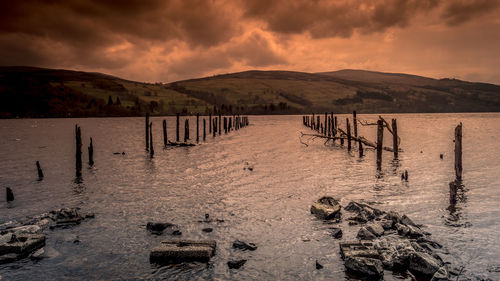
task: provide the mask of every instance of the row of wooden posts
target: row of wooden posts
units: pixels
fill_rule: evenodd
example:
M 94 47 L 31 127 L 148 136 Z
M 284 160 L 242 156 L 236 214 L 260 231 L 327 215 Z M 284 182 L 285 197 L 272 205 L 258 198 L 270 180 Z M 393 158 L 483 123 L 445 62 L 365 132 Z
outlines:
M 237 115 L 229 116 L 223 116 L 220 114 L 212 118 L 212 113 L 208 117 L 208 134 L 212 134 L 215 138 L 218 132 L 219 137 L 224 129 L 225 134 L 238 130 L 249 125 L 249 120 L 247 116 L 241 116 Z M 163 120 L 163 137 L 164 147 L 169 146 L 195 146 L 187 141 L 190 140 L 189 118 L 184 119 L 184 142 L 180 143 L 180 114 L 176 113 L 176 141 L 174 142 L 168 140 L 167 126 L 166 119 Z M 150 116 L 146 113 L 145 122 L 145 142 L 146 150 L 149 151 L 151 156 L 153 156 L 154 152 L 152 130 L 152 122 L 149 121 Z M 196 115 L 196 143 L 200 142 L 200 116 L 198 112 Z M 207 118 L 203 118 L 203 133 L 202 137 L 204 142 L 206 140 L 207 132 Z
M 340 127 L 337 118 L 332 111 L 329 115 L 325 111 L 323 121 L 321 120 L 321 116 L 313 114 L 303 116 L 303 125 L 308 127 L 317 132 L 317 134 L 302 134 L 330 139 L 334 142 L 338 139 L 343 147 L 345 139 L 347 142 L 347 148 L 350 152 L 352 148 L 352 142 L 358 143 L 359 157 L 363 157 L 363 144 L 377 149 L 377 167 L 380 169 L 382 161 L 382 150 L 392 151 L 394 154 L 394 159 L 398 159 L 399 147 L 400 140 L 397 133 L 397 120 L 392 118 L 392 126 L 380 116 L 376 123 L 362 123 L 358 120 L 356 111 L 353 111 L 352 121 L 353 127 L 353 135 L 351 132 L 351 123 L 349 118 L 346 118 L 346 124 L 345 131 Z M 363 137 L 358 135 L 358 123 L 362 125 L 377 125 L 377 142 L 375 143 L 369 141 Z M 393 136 L 393 148 L 383 147 L 383 138 L 384 126 Z

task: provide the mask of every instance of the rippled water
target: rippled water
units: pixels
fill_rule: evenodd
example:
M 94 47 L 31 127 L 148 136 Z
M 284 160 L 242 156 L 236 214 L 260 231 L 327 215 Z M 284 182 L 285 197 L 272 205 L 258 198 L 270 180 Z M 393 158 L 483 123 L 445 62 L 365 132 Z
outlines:
M 216 280 L 297 280 L 346 279 L 343 264 L 339 256 L 338 242 L 329 235 L 329 225 L 314 218 L 309 212 L 310 204 L 322 195 L 331 195 L 340 199 L 343 206 L 352 200 L 368 202 L 381 209 L 405 213 L 418 223 L 425 224 L 433 239 L 445 245 L 450 253 L 443 257 L 457 267 L 465 266 L 464 278 L 500 280 L 500 254 L 500 152 L 498 146 L 500 135 L 500 114 L 415 114 L 385 115 L 386 119 L 397 117 L 403 150 L 398 163 L 393 163 L 391 153 L 384 152 L 382 172 L 376 172 L 374 151 L 370 151 L 361 159 L 341 148 L 323 144 L 321 140 L 302 139 L 309 147 L 299 142 L 300 132 L 311 132 L 301 125 L 301 116 L 250 116 L 250 126 L 231 134 L 207 138 L 207 142 L 195 147 L 162 149 L 161 118 L 153 117 L 155 155 L 152 160 L 144 149 L 144 118 L 49 119 L 0 120 L 0 223 L 64 207 L 78 207 L 95 213 L 95 219 L 86 220 L 74 228 L 49 231 L 46 249 L 49 257 L 37 262 L 26 260 L 0 266 L 1 280 L 145 279 Z M 180 225 L 184 238 L 217 240 L 217 254 L 208 265 L 198 263 L 159 267 L 149 263 L 149 250 L 168 236 L 153 236 L 144 229 L 147 221 L 167 221 Z M 458 203 L 456 212 L 449 212 L 449 182 L 454 178 L 453 161 L 453 130 L 460 121 L 464 123 L 464 182 L 466 189 L 464 199 Z M 83 169 L 83 183 L 74 183 L 74 126 L 77 122 L 81 126 L 85 152 L 91 136 L 94 141 L 95 169 Z M 234 251 L 230 245 L 237 239 L 257 243 L 258 249 L 253 252 Z M 225 222 L 211 224 L 212 234 L 200 231 L 208 225 L 200 222 L 206 213 Z M 249 260 L 240 270 L 229 270 L 225 262 L 239 257 Z M 16 199 L 7 205 L 3 189 L 7 186 L 13 187 Z M 376 129 L 372 127 L 359 127 L 360 134 L 374 139 Z M 37 181 L 35 160 L 40 160 L 45 176 L 42 181 Z M 356 234 L 343 222 L 344 240 L 353 239 Z M 173 139 L 175 118 L 168 117 L 169 138 Z M 401 182 L 400 173 L 406 169 L 409 173 L 409 182 Z M 362 119 L 376 121 L 377 115 L 358 115 Z M 316 259 L 325 266 L 322 270 L 315 270 Z M 386 271 L 385 280 L 395 278 Z M 386 133 L 385 140 L 390 147 L 390 140 Z M 243 168 L 253 166 L 253 172 Z M 112 153 L 125 151 L 126 155 Z M 72 243 L 78 237 L 80 244 Z

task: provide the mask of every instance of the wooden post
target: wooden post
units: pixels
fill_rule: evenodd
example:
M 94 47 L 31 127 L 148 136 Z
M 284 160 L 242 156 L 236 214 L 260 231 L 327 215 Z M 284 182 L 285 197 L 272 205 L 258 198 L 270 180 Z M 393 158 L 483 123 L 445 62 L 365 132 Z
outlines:
M 227 117 L 224 117 L 224 132 L 226 135 L 228 130 Z
M 207 119 L 203 118 L 203 141 L 207 140 L 206 139 L 206 120 Z
M 457 201 L 456 202 L 457 192 L 457 182 L 455 181 L 453 181 L 449 183 L 450 193 L 450 205 L 454 206 L 455 205 Z
M 228 130 L 230 133 L 232 126 L 232 117 L 229 117 L 228 122 Z
M 377 169 L 380 170 L 381 168 L 382 161 L 383 135 L 383 121 L 381 120 L 377 120 L 377 159 L 376 157 Z
M 196 141 L 198 144 L 199 140 L 199 113 L 197 113 L 196 116 Z
M 219 135 L 221 135 L 222 131 L 222 117 L 221 113 L 219 113 L 218 122 L 219 120 L 218 127 Z
M 178 143 L 180 139 L 179 136 L 179 113 L 177 113 L 176 116 L 176 142 Z
M 82 173 L 82 154 L 81 150 L 82 146 L 81 135 L 81 128 L 77 125 L 75 125 L 75 129 L 76 149 L 76 177 L 81 177 Z
M 209 135 L 212 131 L 212 115 L 210 112 L 209 117 Z
M 149 134 L 150 142 L 150 150 L 149 148 L 150 154 L 151 159 L 154 155 L 153 141 L 152 128 L 152 122 L 150 122 L 149 127 L 149 132 L 150 136 Z
M 14 195 L 12 189 L 8 187 L 6 187 L 6 201 L 9 202 L 14 200 Z
M 323 134 L 323 123 L 320 123 L 320 134 Z
M 324 127 L 323 134 L 324 135 L 326 136 L 327 134 L 327 112 L 325 112 L 324 115 L 324 124 L 323 129 Z
M 397 127 L 397 123 L 396 119 L 392 119 L 392 123 L 393 137 L 393 145 L 394 155 L 394 159 L 398 159 L 398 152 L 399 148 L 398 141 Z
M 462 123 L 460 123 L 455 129 L 455 167 L 456 179 L 459 181 L 463 180 L 462 179 Z
M 168 142 L 167 129 L 167 124 L 165 118 L 163 121 L 163 134 L 164 146 L 167 146 Z
M 313 112 L 312 117 L 312 124 L 311 129 L 316 130 L 315 121 L 315 115 Z
M 359 156 L 360 158 L 363 157 L 363 146 L 361 140 L 358 139 L 358 146 Z
M 356 111 L 353 111 L 353 123 L 354 135 L 357 139 L 358 136 L 357 125 L 357 115 Z
M 217 117 L 214 117 L 213 122 L 213 128 L 212 133 L 213 131 L 213 137 L 216 137 L 217 127 L 216 129 L 217 123 Z
M 89 158 L 89 166 L 93 166 L 94 165 L 93 154 L 93 140 L 94 139 L 90 138 L 90 144 L 88 148 Z
M 146 147 L 146 151 L 150 150 L 149 149 L 149 113 L 146 113 L 145 122 L 145 131 Z
M 40 165 L 39 162 L 40 161 L 36 161 L 36 165 L 38 173 L 38 175 L 39 179 L 43 179 L 44 175 Z
M 317 124 L 316 131 L 319 132 L 320 126 L 320 117 L 318 114 L 317 119 L 317 123 L 316 121 Z
M 189 121 L 188 117 L 185 121 L 185 126 L 184 141 L 185 142 L 190 139 L 189 136 Z
M 348 118 L 346 118 L 346 123 L 347 137 L 347 141 L 348 151 L 351 151 L 351 132 L 350 123 Z

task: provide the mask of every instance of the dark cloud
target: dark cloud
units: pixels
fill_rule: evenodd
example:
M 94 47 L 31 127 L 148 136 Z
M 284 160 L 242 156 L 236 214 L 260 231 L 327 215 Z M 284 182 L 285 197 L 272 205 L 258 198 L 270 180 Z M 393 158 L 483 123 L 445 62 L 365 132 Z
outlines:
M 457 25 L 462 24 L 470 20 L 478 17 L 488 13 L 494 12 L 500 5 L 500 0 L 459 0 L 457 1 L 450 1 L 445 7 L 442 15 L 447 24 L 452 25 Z

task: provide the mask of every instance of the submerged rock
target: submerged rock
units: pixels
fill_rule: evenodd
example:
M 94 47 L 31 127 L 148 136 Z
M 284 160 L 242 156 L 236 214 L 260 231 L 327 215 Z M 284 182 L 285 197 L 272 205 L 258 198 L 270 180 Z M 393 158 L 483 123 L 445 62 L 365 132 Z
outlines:
M 378 277 L 383 275 L 383 266 L 381 261 L 377 259 L 370 258 L 364 257 L 350 257 L 345 260 L 345 266 L 348 271 L 365 276 L 373 276 Z
M 315 203 L 313 203 L 310 210 L 312 214 L 316 215 L 319 219 L 325 219 L 327 220 L 340 217 L 340 211 L 341 207 L 338 201 L 332 197 L 331 197 L 326 196 L 321 198 Z
M 232 247 L 236 249 L 247 250 L 253 251 L 257 249 L 257 246 L 253 243 L 247 243 L 239 240 L 235 240 L 237 241 L 234 241 Z
M 166 223 L 158 222 L 148 222 L 146 226 L 146 229 L 150 231 L 153 234 L 157 235 L 161 235 L 165 232 L 166 234 L 173 235 L 181 235 L 182 233 L 177 225 L 171 223 L 165 222 Z
M 246 262 L 248 260 L 242 259 L 241 260 L 229 261 L 228 260 L 227 264 L 230 269 L 238 269 L 242 267 Z
M 199 241 L 189 240 L 174 239 L 162 241 L 160 245 L 152 249 L 150 256 L 150 262 L 162 264 L 171 263 L 178 263 L 188 261 L 193 261 L 208 262 L 211 257 L 215 255 L 216 243 L 214 240 Z
M 428 276 L 431 276 L 438 271 L 440 267 L 440 263 L 434 258 L 430 255 L 426 253 L 418 252 L 414 252 L 410 257 L 409 266 L 409 270 L 416 273 Z
M 316 259 L 316 264 L 315 265 L 317 270 L 319 270 L 323 268 L 323 264 L 322 266 Z
M 14 261 L 28 256 L 34 251 L 41 248 L 45 245 L 45 235 L 41 234 L 21 234 L 19 235 L 11 234 L 10 240 L 0 244 L 0 253 L 1 259 L 3 263 Z M 14 260 L 14 255 L 16 256 Z
M 332 228 L 331 236 L 332 236 L 337 239 L 341 239 L 343 235 L 342 229 L 338 228 Z

